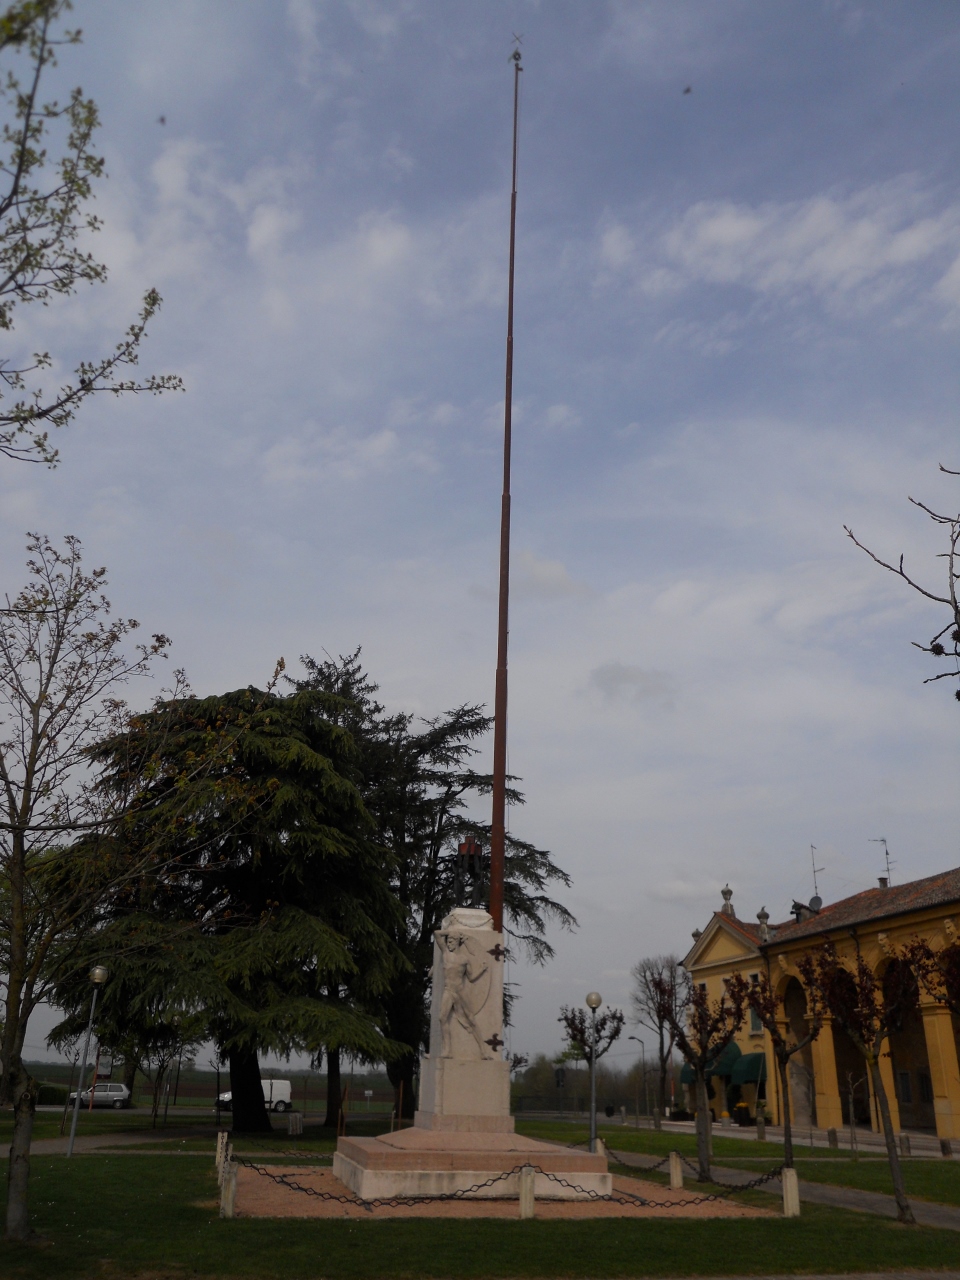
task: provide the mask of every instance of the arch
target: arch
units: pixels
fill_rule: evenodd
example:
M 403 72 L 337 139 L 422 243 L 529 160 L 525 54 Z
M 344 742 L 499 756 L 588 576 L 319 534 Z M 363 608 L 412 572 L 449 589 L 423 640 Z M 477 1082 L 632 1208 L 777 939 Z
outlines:
M 812 1052 L 809 1044 L 790 1057 L 787 1070 L 790 1095 L 790 1110 L 793 1123 L 799 1127 L 816 1127 L 816 1092 Z M 789 976 L 783 986 L 781 1000 L 789 1035 L 798 1043 L 808 1034 L 807 1015 L 807 996 L 797 977 Z
M 881 977 L 885 997 L 900 1004 L 898 1015 L 891 1024 L 888 1040 L 894 1084 L 902 1128 L 936 1131 L 936 1121 L 931 1071 L 920 1005 L 918 985 L 912 967 L 895 957 L 885 965 Z

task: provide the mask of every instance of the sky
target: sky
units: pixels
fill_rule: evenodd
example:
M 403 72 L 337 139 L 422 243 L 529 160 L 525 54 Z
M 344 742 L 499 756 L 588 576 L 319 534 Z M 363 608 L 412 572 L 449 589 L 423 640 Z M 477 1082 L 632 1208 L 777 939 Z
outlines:
M 58 470 L 0 462 L 2 591 L 20 588 L 27 529 L 81 537 L 88 565 L 107 565 L 116 610 L 173 637 L 172 659 L 202 694 L 267 682 L 277 660 L 362 650 L 387 706 L 426 716 L 493 697 L 514 34 L 523 51 L 517 254 L 510 765 L 526 795 L 511 830 L 550 851 L 574 881 L 562 898 L 580 921 L 544 969 L 512 964 L 520 997 L 509 1044 L 516 1053 L 557 1052 L 559 1007 L 597 988 L 606 1002 L 629 1010 L 631 966 L 644 955 L 685 952 L 730 883 L 739 916 L 785 919 L 793 899 L 812 896 L 811 844 L 826 902 L 877 884 L 888 839 L 895 884 L 957 865 L 959 707 L 918 649 L 947 619 L 854 547 L 842 527 L 942 592 L 944 538 L 907 497 L 947 512 L 960 508 L 959 468 L 960 226 L 960 24 L 954 4 L 832 0 L 549 0 L 76 0 L 84 44 L 61 51 L 59 89 L 78 83 L 99 102 L 108 178 L 96 189 L 97 253 L 110 267 L 109 283 L 20 315 L 8 352 L 50 348 L 60 370 L 115 343 L 151 285 L 165 298 L 143 352 L 143 370 L 183 375 L 183 394 L 95 402 L 61 438 Z M 27 1055 L 42 1050 L 43 1016 L 28 1034 Z M 168 676 L 130 694 L 146 702 Z

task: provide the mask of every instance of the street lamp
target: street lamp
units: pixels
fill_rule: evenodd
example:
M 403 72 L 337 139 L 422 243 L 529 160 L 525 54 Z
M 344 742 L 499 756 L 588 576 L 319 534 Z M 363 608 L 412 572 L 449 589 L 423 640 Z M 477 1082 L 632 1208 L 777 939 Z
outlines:
M 596 1012 L 602 1003 L 602 996 L 597 992 L 591 992 L 586 997 L 586 1005 L 590 1008 L 592 1017 L 592 1031 L 590 1057 L 590 1094 L 591 1100 L 589 1152 L 594 1153 L 596 1149 L 597 1132 L 596 1113 L 596 1057 L 597 1041 Z
M 90 1044 L 98 992 L 101 985 L 106 982 L 109 975 L 108 971 L 103 965 L 96 965 L 90 971 L 89 978 L 93 986 L 90 1014 L 84 1046 L 69 1140 L 66 1154 L 68 1158 L 72 1155 L 79 1114 L 80 1100 Z M 91 1084 L 91 1091 L 95 1086 L 95 1079 Z
M 641 1038 L 634 1036 L 629 1036 L 628 1039 L 636 1042 L 641 1046 L 642 1068 L 646 1114 L 649 1115 L 649 1095 L 647 1081 L 647 1075 L 645 1063 L 645 1044 Z M 638 1128 L 639 1126 L 639 1118 L 638 1120 Z

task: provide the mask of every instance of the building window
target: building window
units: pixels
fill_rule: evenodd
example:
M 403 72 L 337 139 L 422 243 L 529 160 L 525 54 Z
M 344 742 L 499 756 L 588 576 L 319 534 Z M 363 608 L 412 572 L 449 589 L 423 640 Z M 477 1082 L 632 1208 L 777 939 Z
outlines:
M 763 1029 L 763 1025 L 760 1018 L 752 1006 L 749 1010 L 749 1026 L 751 1034 L 762 1034 Z M 751 985 L 755 987 L 759 985 L 759 973 L 749 974 Z
M 699 989 L 705 996 L 707 993 L 707 983 L 703 982 L 699 984 Z
M 928 1104 L 932 1104 L 934 1100 L 931 1079 L 927 1073 L 921 1072 L 919 1075 L 920 1097 L 922 1102 Z
M 912 1105 L 912 1093 L 910 1075 L 909 1071 L 900 1071 L 898 1074 L 898 1099 L 901 1104 Z

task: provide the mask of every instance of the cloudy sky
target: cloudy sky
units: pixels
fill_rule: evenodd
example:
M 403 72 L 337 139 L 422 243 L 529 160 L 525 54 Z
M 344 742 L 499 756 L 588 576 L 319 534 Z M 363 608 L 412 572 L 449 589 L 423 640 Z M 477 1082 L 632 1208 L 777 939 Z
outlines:
M 544 972 L 514 967 L 521 987 L 513 1049 L 550 1052 L 558 1046 L 557 1009 L 593 988 L 622 1006 L 637 957 L 686 947 L 729 881 L 741 916 L 784 918 L 794 897 L 810 897 L 812 843 L 826 901 L 875 885 L 887 837 L 897 882 L 957 865 L 959 708 L 910 641 L 928 639 L 945 619 L 855 549 L 842 525 L 939 588 L 942 540 L 907 496 L 956 512 L 960 485 L 936 465 L 960 466 L 960 129 L 956 5 L 812 0 L 549 0 L 77 0 L 85 45 L 63 53 L 60 74 L 98 99 L 109 178 L 97 191 L 110 284 L 20 320 L 15 350 L 49 346 L 64 364 L 112 343 L 152 284 L 166 299 L 146 347 L 144 367 L 183 374 L 185 395 L 93 405 L 62 440 L 59 470 L 0 465 L 3 590 L 20 586 L 26 528 L 81 536 L 89 562 L 109 566 L 114 605 L 174 639 L 173 657 L 202 693 L 266 681 L 278 657 L 362 647 L 387 704 L 429 716 L 464 701 L 492 701 L 513 32 L 522 35 L 524 59 L 518 241 L 510 762 L 528 797 L 512 828 L 551 850 L 575 882 L 566 900 L 581 922 Z

